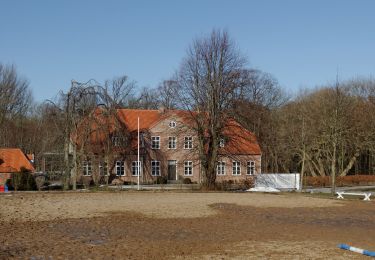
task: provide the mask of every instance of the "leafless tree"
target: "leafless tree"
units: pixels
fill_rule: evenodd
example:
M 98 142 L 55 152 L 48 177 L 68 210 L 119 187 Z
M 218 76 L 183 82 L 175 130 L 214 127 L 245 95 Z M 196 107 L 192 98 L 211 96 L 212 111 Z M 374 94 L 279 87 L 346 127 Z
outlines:
M 10 66 L 4 65 L 0 63 L 0 133 L 0 142 L 2 146 L 12 146 L 11 140 L 9 136 L 12 132 L 11 128 L 9 124 L 13 124 L 17 123 L 17 120 L 25 118 L 32 103 L 32 97 L 31 92 L 29 88 L 29 83 L 18 75 L 16 70 L 14 66 Z
M 203 172 L 205 186 L 210 189 L 215 186 L 216 176 L 215 168 L 218 157 L 219 144 L 220 140 L 223 136 L 224 127 L 228 118 L 228 111 L 232 107 L 235 94 L 238 89 L 241 85 L 241 72 L 246 61 L 237 48 L 226 31 L 213 30 L 209 36 L 195 40 L 189 49 L 178 74 L 179 96 L 180 101 L 190 113 L 194 124 L 192 126 L 198 138 L 199 146 L 199 157 Z
M 178 84 L 176 80 L 169 79 L 171 80 L 165 80 L 159 85 L 157 89 L 158 95 L 158 99 L 159 105 L 167 109 L 174 109 L 178 108 L 178 101 L 176 97 L 176 94 L 178 90 Z

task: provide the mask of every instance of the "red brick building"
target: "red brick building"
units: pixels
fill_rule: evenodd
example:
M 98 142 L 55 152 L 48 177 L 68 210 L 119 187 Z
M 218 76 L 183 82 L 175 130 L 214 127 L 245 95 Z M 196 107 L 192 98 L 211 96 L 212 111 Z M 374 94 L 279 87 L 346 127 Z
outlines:
M 188 111 L 176 110 L 151 110 L 117 109 L 117 117 L 124 127 L 122 131 L 127 131 L 128 144 L 121 145 L 122 134 L 111 129 L 112 154 L 104 157 L 94 150 L 90 152 L 82 163 L 82 174 L 83 178 L 110 175 L 127 182 L 137 182 L 137 125 L 139 117 L 140 131 L 140 141 L 141 183 L 153 183 L 157 178 L 162 176 L 171 182 L 189 178 L 194 182 L 200 183 L 203 179 L 200 162 L 198 156 L 197 137 L 192 127 L 193 124 Z M 224 131 L 225 138 L 220 143 L 219 158 L 216 169 L 217 181 L 228 180 L 241 181 L 261 172 L 261 150 L 254 134 L 244 128 L 234 120 L 230 120 L 227 124 Z

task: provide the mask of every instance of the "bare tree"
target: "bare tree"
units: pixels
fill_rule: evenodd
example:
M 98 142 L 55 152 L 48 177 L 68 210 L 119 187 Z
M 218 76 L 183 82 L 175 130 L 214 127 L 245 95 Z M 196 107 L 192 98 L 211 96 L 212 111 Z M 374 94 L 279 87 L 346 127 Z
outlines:
M 170 79 L 172 80 L 165 80 L 158 86 L 157 90 L 159 97 L 158 96 L 158 101 L 160 105 L 167 109 L 174 109 L 178 108 L 178 101 L 176 98 L 176 94 L 178 90 L 178 82 L 175 80 Z
M 178 74 L 179 93 L 180 101 L 190 113 L 192 119 L 194 123 L 192 126 L 198 138 L 199 145 L 199 157 L 204 178 L 204 186 L 210 189 L 215 186 L 216 176 L 215 168 L 218 158 L 219 142 L 223 137 L 224 128 L 228 118 L 228 113 L 233 104 L 233 100 L 236 92 L 241 85 L 241 72 L 245 63 L 245 60 L 236 47 L 234 43 L 230 38 L 227 32 L 213 30 L 211 34 L 207 37 L 195 40 L 189 49 Z
M 15 131 L 11 129 L 10 125 L 17 123 L 17 120 L 25 118 L 32 103 L 32 99 L 31 92 L 29 88 L 29 84 L 26 80 L 19 77 L 14 66 L 8 66 L 0 64 L 0 134 L 0 142 L 2 146 L 13 146 L 12 141 L 9 135 L 10 135 Z M 7 128 L 3 127 L 7 124 Z

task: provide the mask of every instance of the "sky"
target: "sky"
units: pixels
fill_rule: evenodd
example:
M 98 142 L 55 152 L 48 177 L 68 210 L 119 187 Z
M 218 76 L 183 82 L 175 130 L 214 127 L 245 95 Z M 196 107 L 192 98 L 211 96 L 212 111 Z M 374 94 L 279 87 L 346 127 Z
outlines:
M 259 69 L 272 74 L 286 91 L 293 93 L 300 89 L 334 82 L 338 73 L 340 81 L 360 76 L 369 77 L 375 74 L 375 1 L 369 0 L 253 0 L 185 0 L 131 1 L 101 0 L 0 0 L 0 63 L 15 65 L 19 74 L 28 80 L 35 100 L 39 102 L 54 98 L 60 90 L 65 91 L 69 89 L 71 80 L 82 82 L 94 79 L 101 83 L 108 79 L 124 75 L 137 82 L 138 87 L 156 87 L 161 81 L 170 78 L 179 67 L 186 54 L 187 49 L 194 39 L 203 37 L 215 29 L 227 30 L 247 60 L 249 68 Z

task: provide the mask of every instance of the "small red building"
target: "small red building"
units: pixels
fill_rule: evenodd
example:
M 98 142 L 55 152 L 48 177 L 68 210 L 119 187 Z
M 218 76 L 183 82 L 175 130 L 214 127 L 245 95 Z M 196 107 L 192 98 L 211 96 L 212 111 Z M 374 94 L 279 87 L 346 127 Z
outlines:
M 5 184 L 7 179 L 11 178 L 11 174 L 21 172 L 22 168 L 23 168 L 31 172 L 34 172 L 35 170 L 32 164 L 28 158 L 21 150 L 22 149 L 14 148 L 3 148 L 1 149 L 0 150 L 0 185 L 4 185 Z

